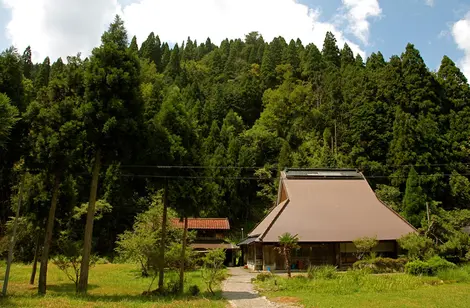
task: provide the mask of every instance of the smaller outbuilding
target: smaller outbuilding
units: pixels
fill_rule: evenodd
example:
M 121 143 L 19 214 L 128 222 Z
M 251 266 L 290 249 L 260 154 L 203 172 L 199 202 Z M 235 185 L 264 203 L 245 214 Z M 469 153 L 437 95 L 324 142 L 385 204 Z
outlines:
M 188 231 L 196 231 L 196 237 L 194 242 L 190 244 L 193 249 L 198 252 L 203 253 L 207 252 L 208 250 L 222 248 L 226 254 L 225 266 L 234 266 L 235 256 L 234 251 L 239 250 L 239 247 L 226 241 L 226 238 L 230 229 L 230 224 L 228 218 L 188 218 Z M 184 221 L 177 219 L 173 219 L 172 223 L 177 227 L 184 228 Z

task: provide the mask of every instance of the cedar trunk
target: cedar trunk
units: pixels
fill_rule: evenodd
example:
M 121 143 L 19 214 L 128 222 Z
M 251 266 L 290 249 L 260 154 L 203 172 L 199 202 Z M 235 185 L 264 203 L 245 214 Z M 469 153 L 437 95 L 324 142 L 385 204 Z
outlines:
M 164 272 L 165 260 L 164 256 L 165 250 L 166 232 L 168 199 L 168 180 L 165 180 L 164 199 L 163 205 L 162 226 L 162 231 L 161 238 L 160 251 L 159 274 L 158 288 L 159 290 L 163 290 L 164 278 Z
M 33 264 L 30 280 L 29 284 L 34 285 L 37 268 L 37 266 L 39 255 L 40 248 L 41 242 L 41 232 L 38 231 L 35 249 Z
M 92 241 L 93 225 L 94 218 L 95 212 L 95 206 L 97 194 L 99 175 L 101 164 L 101 151 L 98 149 L 95 154 L 90 191 L 89 201 L 87 215 L 84 238 L 82 259 L 80 272 L 80 276 L 78 285 L 77 292 L 82 293 L 86 293 L 88 284 L 89 262 L 90 258 Z
M 182 294 L 184 287 L 184 281 L 185 261 L 185 256 L 187 233 L 188 223 L 188 219 L 186 216 L 184 219 L 184 228 L 182 246 L 181 254 L 180 275 L 179 286 L 179 290 Z
M 60 174 L 56 172 L 54 183 L 51 205 L 48 217 L 45 235 L 42 255 L 41 258 L 41 263 L 39 275 L 38 294 L 42 295 L 46 294 L 47 274 L 48 263 L 50 246 L 51 246 L 52 237 L 56 210 L 58 201 L 60 182 Z

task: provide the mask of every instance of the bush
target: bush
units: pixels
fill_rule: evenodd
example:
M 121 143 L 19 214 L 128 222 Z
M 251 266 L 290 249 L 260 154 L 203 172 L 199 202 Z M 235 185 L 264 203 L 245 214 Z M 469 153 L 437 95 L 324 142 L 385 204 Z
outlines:
M 274 275 L 270 272 L 263 272 L 259 273 L 256 277 L 256 281 L 265 281 L 274 277 Z
M 107 257 L 99 257 L 98 259 L 97 257 L 96 264 L 109 264 L 111 263 Z
M 431 269 L 431 273 L 432 275 L 436 275 L 439 271 L 456 268 L 458 267 L 455 264 L 448 261 L 438 256 L 435 256 L 430 259 L 427 262 L 429 265 Z
M 405 266 L 407 259 L 403 258 L 396 259 L 388 258 L 384 258 L 378 257 L 380 258 L 376 258 L 368 260 L 361 260 L 354 263 L 353 268 L 356 269 L 370 269 L 374 273 L 387 273 L 404 272 Z
M 324 280 L 335 279 L 337 276 L 336 267 L 331 265 L 327 265 L 325 266 L 312 266 L 308 268 L 308 278 L 311 279 L 326 279 Z
M 403 236 L 397 240 L 398 244 L 402 249 L 406 250 L 410 259 L 424 259 L 428 256 L 434 254 L 435 248 L 433 241 L 429 238 L 415 233 L 410 233 Z
M 353 242 L 356 247 L 357 251 L 356 256 L 357 254 L 357 259 L 361 260 L 362 259 L 368 255 L 374 247 L 378 245 L 378 241 L 376 237 L 363 237 L 361 238 L 355 239 Z
M 202 274 L 203 279 L 207 286 L 208 292 L 209 290 L 211 294 L 215 294 L 213 288 L 214 284 L 224 279 L 224 268 L 223 263 L 225 259 L 225 252 L 221 249 L 214 249 L 216 250 L 211 250 L 205 255 L 204 260 L 204 264 Z
M 408 263 L 405 266 L 405 272 L 414 275 L 436 275 L 440 271 L 456 268 L 455 264 L 443 259 L 438 256 L 434 256 L 427 261 L 416 260 Z
M 189 287 L 189 291 L 192 296 L 196 296 L 200 294 L 200 288 L 196 285 L 192 285 Z
M 430 271 L 429 264 L 426 262 L 420 260 L 417 260 L 410 262 L 405 265 L 405 272 L 412 275 L 430 275 Z

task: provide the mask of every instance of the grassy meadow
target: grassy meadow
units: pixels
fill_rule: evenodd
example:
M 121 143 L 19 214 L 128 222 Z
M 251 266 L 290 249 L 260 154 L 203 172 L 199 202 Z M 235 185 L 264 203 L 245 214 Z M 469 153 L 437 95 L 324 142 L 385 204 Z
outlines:
M 351 271 L 335 274 L 331 277 L 310 279 L 305 275 L 295 276 L 291 279 L 277 276 L 261 281 L 256 282 L 257 288 L 270 299 L 274 301 L 295 303 L 307 307 L 321 308 L 326 307 L 374 307 L 393 308 L 406 307 L 463 308 L 469 307 L 470 299 L 470 266 L 462 268 L 440 272 L 437 277 L 413 276 L 401 273 L 393 274 L 369 274 L 363 271 Z
M 75 285 L 57 267 L 50 263 L 49 267 L 47 295 L 43 297 L 37 296 L 37 286 L 28 285 L 31 272 L 31 265 L 12 264 L 7 298 L 0 298 L 0 307 L 42 307 L 46 308 L 73 307 L 164 307 L 172 308 L 183 307 L 226 307 L 226 302 L 221 298 L 220 291 L 214 296 L 207 293 L 200 271 L 195 271 L 186 273 L 185 291 L 183 295 L 162 297 L 158 296 L 149 297 L 140 295 L 147 290 L 152 278 L 142 278 L 136 266 L 131 264 L 103 264 L 97 265 L 90 270 L 89 289 L 87 296 L 76 296 L 75 291 Z M 201 295 L 193 297 L 189 294 L 188 289 L 192 285 L 198 285 L 201 291 Z M 3 285 L 4 272 L 5 268 L 3 263 L 0 269 L 0 278 Z M 176 273 L 167 273 L 168 276 L 174 275 L 176 280 Z M 151 288 L 156 289 L 157 280 Z

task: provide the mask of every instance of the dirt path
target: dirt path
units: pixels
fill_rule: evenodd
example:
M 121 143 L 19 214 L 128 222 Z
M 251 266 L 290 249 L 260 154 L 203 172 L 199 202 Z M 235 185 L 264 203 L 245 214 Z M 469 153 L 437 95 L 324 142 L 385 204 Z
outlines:
M 222 283 L 223 295 L 229 302 L 232 307 L 243 308 L 253 308 L 251 307 L 261 308 L 284 307 L 282 308 L 295 307 L 293 306 L 288 306 L 284 304 L 280 304 L 274 303 L 266 299 L 266 297 L 261 297 L 254 288 L 250 278 L 256 277 L 256 274 L 248 272 L 247 270 L 238 267 L 236 268 L 229 268 L 230 277 Z

